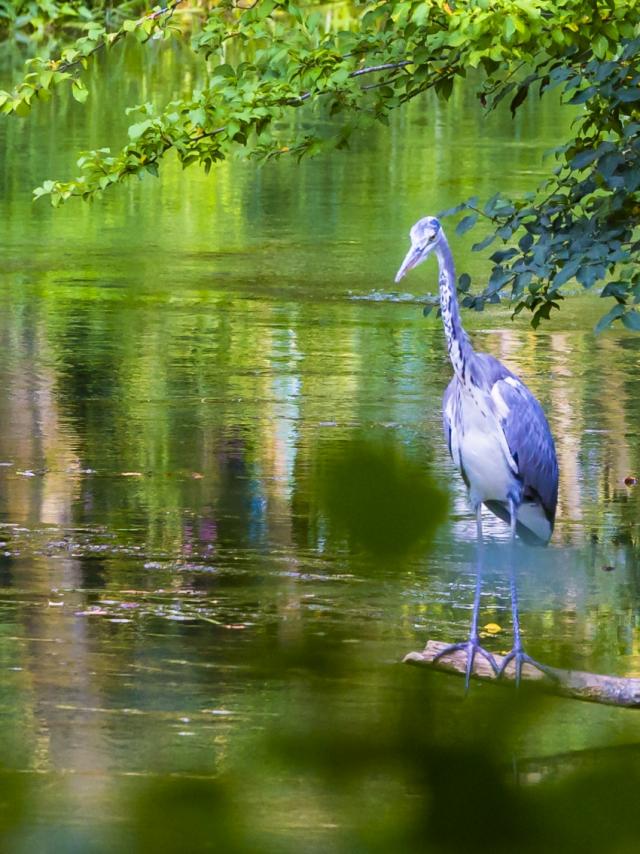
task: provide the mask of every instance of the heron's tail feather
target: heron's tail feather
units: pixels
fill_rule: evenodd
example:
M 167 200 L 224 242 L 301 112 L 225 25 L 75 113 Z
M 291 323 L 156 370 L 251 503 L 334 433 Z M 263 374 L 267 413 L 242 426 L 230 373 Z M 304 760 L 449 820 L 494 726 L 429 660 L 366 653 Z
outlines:
M 551 536 L 553 528 L 542 507 L 535 502 L 524 502 L 518 509 L 518 517 L 516 521 L 516 532 L 518 537 L 528 545 L 539 546 L 546 546 Z M 508 507 L 500 501 L 491 500 L 484 502 L 486 507 L 499 518 L 510 525 L 510 515 Z

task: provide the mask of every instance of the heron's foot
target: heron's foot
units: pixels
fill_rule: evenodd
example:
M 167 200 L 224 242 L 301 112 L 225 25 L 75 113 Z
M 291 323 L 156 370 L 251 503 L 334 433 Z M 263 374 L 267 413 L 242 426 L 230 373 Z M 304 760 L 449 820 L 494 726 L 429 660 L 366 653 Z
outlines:
M 514 647 L 504 658 L 497 672 L 497 677 L 501 678 L 504 674 L 508 665 L 514 660 L 516 688 L 520 685 L 522 673 L 522 668 L 525 663 L 538 670 L 545 676 L 553 680 L 558 679 L 552 668 L 537 661 L 524 652 L 522 648 Z
M 477 636 L 472 636 L 466 641 L 452 644 L 444 648 L 434 656 L 433 662 L 437 661 L 441 658 L 461 650 L 466 650 L 467 658 L 465 673 L 465 692 L 469 690 L 470 679 L 473 672 L 475 659 L 477 655 L 482 656 L 489 664 L 496 676 L 499 676 L 499 669 L 494 657 L 489 651 L 482 647 Z

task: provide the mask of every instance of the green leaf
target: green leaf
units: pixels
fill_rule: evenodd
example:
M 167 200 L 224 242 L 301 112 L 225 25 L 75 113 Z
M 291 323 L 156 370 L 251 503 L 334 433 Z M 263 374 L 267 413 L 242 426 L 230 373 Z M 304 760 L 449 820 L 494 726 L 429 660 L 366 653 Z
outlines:
M 149 127 L 151 126 L 152 122 L 151 120 L 146 120 L 129 126 L 128 131 L 128 135 L 131 140 L 134 141 L 140 138 Z
M 600 34 L 595 37 L 592 42 L 592 48 L 595 55 L 597 57 L 600 59 L 604 59 L 608 52 L 609 44 L 608 39 L 604 35 Z
M 619 282 L 610 282 L 605 286 L 600 294 L 600 297 L 604 298 L 612 296 L 620 301 L 625 302 L 628 295 L 628 288 L 626 284 Z
M 595 334 L 599 334 L 611 325 L 614 320 L 621 317 L 624 313 L 624 306 L 621 304 L 616 304 L 610 311 L 599 320 L 594 329 Z
M 558 288 L 575 276 L 582 262 L 582 257 L 576 257 L 568 261 L 558 272 L 553 279 L 553 287 Z
M 437 94 L 440 97 L 444 100 L 448 100 L 452 94 L 454 82 L 453 77 L 442 77 L 435 82 L 434 87 Z
M 189 112 L 189 119 L 191 123 L 195 126 L 203 126 L 206 121 L 206 115 L 205 111 L 203 107 L 199 107 Z
M 591 265 L 587 265 L 580 267 L 576 274 L 576 278 L 581 285 L 586 288 L 591 288 L 598 278 L 598 273 L 596 268 Z
M 616 96 L 618 100 L 625 102 L 634 102 L 640 100 L 640 88 L 634 87 L 635 88 L 622 89 L 616 92 Z
M 27 100 L 23 100 L 17 102 L 14 106 L 13 111 L 16 115 L 22 118 L 26 117 L 29 113 L 31 108 L 30 104 Z
M 518 254 L 518 251 L 514 248 L 510 248 L 502 250 L 498 250 L 491 255 L 490 258 L 493 262 L 500 265 L 503 261 L 508 260 Z
M 48 89 L 52 81 L 53 77 L 53 71 L 49 70 L 46 70 L 40 73 L 39 82 L 40 86 L 44 89 Z
M 570 165 L 571 169 L 578 170 L 583 169 L 598 158 L 598 150 L 592 149 L 585 149 L 571 159 Z
M 465 217 L 457 224 L 456 228 L 456 232 L 458 235 L 462 235 L 472 228 L 476 223 L 479 215 L 475 212 L 474 213 Z
M 598 173 L 602 175 L 606 179 L 610 178 L 616 170 L 624 161 L 623 155 L 618 152 L 609 152 L 599 159 L 597 166 Z
M 496 233 L 491 233 L 481 241 L 472 245 L 472 251 L 476 252 L 481 251 L 490 245 L 494 241 L 496 237 Z
M 622 321 L 625 327 L 631 330 L 636 331 L 640 331 L 640 313 L 635 310 L 631 310 L 622 315 Z
M 441 219 L 461 212 L 461 211 L 466 209 L 466 203 L 462 202 L 454 207 L 449 208 L 437 214 L 438 219 Z
M 74 80 L 72 87 L 72 95 L 75 100 L 80 103 L 84 103 L 87 99 L 89 93 L 82 82 L 78 80 Z
M 582 104 L 586 102 L 591 98 L 597 93 L 597 88 L 594 86 L 590 86 L 585 89 L 578 92 L 568 101 L 568 104 L 575 105 Z

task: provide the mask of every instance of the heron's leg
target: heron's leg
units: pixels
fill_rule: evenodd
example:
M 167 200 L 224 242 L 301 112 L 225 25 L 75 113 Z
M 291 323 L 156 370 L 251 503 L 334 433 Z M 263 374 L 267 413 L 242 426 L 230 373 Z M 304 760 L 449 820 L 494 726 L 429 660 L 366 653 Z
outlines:
M 521 637 L 519 615 L 516 578 L 515 541 L 517 517 L 517 507 L 512 498 L 509 502 L 510 522 L 510 586 L 514 643 L 512 650 L 506 655 L 499 669 L 498 678 L 503 675 L 508 664 L 513 660 L 515 664 L 515 678 L 516 686 L 520 685 L 523 663 L 527 663 L 549 676 L 553 676 L 549 669 L 526 654 L 523 649 Z
M 493 655 L 481 646 L 478 629 L 483 558 L 483 542 L 481 508 L 481 504 L 477 504 L 476 513 L 477 543 L 476 583 L 471 624 L 469 637 L 467 641 L 449 645 L 438 653 L 434 658 L 434 662 L 446 655 L 459 650 L 466 650 L 467 654 L 465 677 L 465 692 L 469 689 L 470 679 L 473 672 L 475 658 L 478 653 L 488 661 L 494 673 L 498 674 L 498 668 Z

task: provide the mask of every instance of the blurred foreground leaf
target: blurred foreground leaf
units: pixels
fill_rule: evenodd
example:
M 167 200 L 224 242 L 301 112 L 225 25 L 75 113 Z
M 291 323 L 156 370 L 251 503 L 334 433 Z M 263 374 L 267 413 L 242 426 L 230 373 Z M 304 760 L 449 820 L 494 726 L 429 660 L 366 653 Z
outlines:
M 331 526 L 341 535 L 345 536 L 353 548 L 361 548 L 378 557 L 385 558 L 404 555 L 431 540 L 437 526 L 446 519 L 448 507 L 448 495 L 435 484 L 426 463 L 418 463 L 407 456 L 402 447 L 389 441 L 371 442 L 356 436 L 347 439 L 326 465 L 320 488 L 323 507 Z
M 265 701 L 261 718 L 248 718 L 231 743 L 222 732 L 212 731 L 208 749 L 220 752 L 217 773 L 163 773 L 162 744 L 158 744 L 158 766 L 140 774 L 115 776 L 110 792 L 101 786 L 88 801 L 94 812 L 78 812 L 79 792 L 92 778 L 81 774 L 0 774 L 0 850 L 11 852 L 81 852 L 85 854 L 197 854 L 214 851 L 223 854 L 431 854 L 537 854 L 541 851 L 626 854 L 637 851 L 636 803 L 640 792 L 640 746 L 633 741 L 637 715 L 627 715 L 626 743 L 620 744 L 620 730 L 597 749 L 548 755 L 544 739 L 526 742 L 537 753 L 523 755 L 522 738 L 544 721 L 560 715 L 569 730 L 575 725 L 575 703 L 527 691 L 477 685 L 465 701 L 458 681 L 437 673 L 421 674 L 342 649 L 350 668 L 340 667 L 339 653 L 329 638 L 315 637 L 313 645 L 300 648 L 294 669 L 288 651 L 272 647 L 273 673 L 280 673 L 278 692 Z M 333 679 L 317 672 L 314 662 L 325 653 L 337 664 Z

